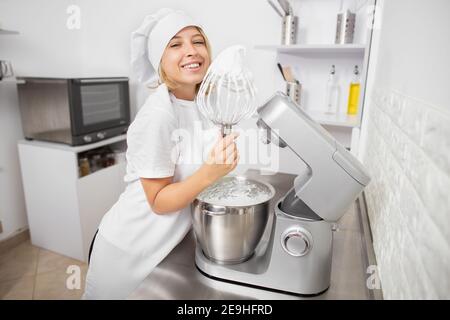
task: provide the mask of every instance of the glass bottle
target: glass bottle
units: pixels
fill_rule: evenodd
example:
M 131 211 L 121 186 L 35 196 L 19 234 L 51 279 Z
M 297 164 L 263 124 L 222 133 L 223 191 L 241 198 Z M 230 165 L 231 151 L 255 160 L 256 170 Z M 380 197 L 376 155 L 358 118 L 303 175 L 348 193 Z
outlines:
M 355 65 L 353 73 L 353 77 L 351 82 L 350 85 L 349 91 L 348 106 L 347 113 L 350 115 L 356 115 L 358 112 L 358 104 L 360 89 L 360 83 L 358 66 L 356 65 Z
M 329 114 L 336 114 L 338 110 L 339 91 L 339 87 L 336 80 L 335 69 L 335 65 L 332 65 L 330 72 L 329 77 L 326 88 L 326 109 L 327 109 L 326 113 Z

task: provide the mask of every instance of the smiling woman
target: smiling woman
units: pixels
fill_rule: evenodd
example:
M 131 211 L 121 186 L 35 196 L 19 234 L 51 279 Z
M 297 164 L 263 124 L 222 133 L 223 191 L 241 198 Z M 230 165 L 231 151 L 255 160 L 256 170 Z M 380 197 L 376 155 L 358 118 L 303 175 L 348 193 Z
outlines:
M 168 89 L 174 91 L 186 83 L 197 83 L 195 86 L 195 93 L 197 92 L 209 65 L 210 65 L 211 47 L 207 37 L 200 27 L 187 27 L 174 36 L 169 43 L 166 53 L 161 61 L 159 72 L 160 79 L 167 85 Z M 198 56 L 184 57 L 183 49 L 195 50 Z M 188 100 L 192 100 L 192 94 L 188 94 Z
M 204 130 L 208 129 L 208 123 L 197 109 L 195 96 L 211 62 L 211 50 L 206 36 L 198 24 L 182 12 L 169 9 L 161 9 L 157 13 L 147 16 L 139 29 L 132 33 L 132 67 L 141 82 L 158 81 L 159 85 L 140 109 L 127 133 L 127 171 L 124 180 L 129 184 L 115 204 L 103 217 L 93 244 L 84 295 L 85 299 L 125 299 L 171 251 L 185 236 L 191 227 L 191 204 L 198 194 L 234 169 L 239 159 L 235 141 L 237 135 L 231 134 L 223 139 L 217 131 L 217 139 L 205 139 L 196 133 L 197 124 L 201 124 Z M 203 150 L 210 150 L 205 162 L 189 155 L 203 155 Z M 181 143 L 180 132 L 189 133 L 190 141 Z

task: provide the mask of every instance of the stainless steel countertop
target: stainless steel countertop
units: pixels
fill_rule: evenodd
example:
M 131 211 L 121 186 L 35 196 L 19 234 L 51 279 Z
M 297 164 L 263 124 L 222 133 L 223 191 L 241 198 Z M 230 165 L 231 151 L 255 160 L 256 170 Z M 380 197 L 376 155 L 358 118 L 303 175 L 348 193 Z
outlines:
M 359 207 L 355 201 L 350 210 L 336 223 L 337 228 L 333 233 L 334 243 L 333 252 L 331 282 L 330 288 L 323 294 L 313 297 L 303 297 L 266 290 L 210 279 L 199 272 L 195 265 L 195 238 L 192 229 L 184 239 L 155 269 L 131 295 L 128 299 L 181 299 L 185 300 L 206 299 L 216 299 L 220 300 L 233 299 L 287 299 L 371 299 L 375 297 L 373 292 L 367 289 L 366 281 L 369 276 L 366 272 L 369 259 L 367 255 L 367 246 L 372 244 L 367 242 L 360 214 Z M 291 188 L 295 175 L 280 173 L 273 175 L 261 175 L 258 170 L 250 170 L 245 173 L 245 176 L 265 181 L 273 185 L 277 192 L 271 202 L 271 211 L 276 202 Z

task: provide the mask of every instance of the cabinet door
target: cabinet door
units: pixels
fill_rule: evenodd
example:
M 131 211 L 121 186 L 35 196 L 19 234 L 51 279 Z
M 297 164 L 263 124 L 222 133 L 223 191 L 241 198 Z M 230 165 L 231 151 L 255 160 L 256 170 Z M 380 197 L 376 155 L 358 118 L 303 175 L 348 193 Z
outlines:
M 78 174 L 76 159 L 74 153 L 52 147 L 40 142 L 24 142 L 18 144 L 22 177 L 26 204 L 28 221 L 33 245 L 77 259 L 81 259 L 83 255 L 81 244 L 80 225 L 78 210 L 76 183 Z
M 80 220 L 82 232 L 84 258 L 87 262 L 90 244 L 95 233 L 103 216 L 115 203 L 125 188 L 125 184 L 123 180 L 125 173 L 126 163 L 121 163 L 110 167 L 103 169 L 84 177 L 78 179 L 77 186 L 80 215 Z

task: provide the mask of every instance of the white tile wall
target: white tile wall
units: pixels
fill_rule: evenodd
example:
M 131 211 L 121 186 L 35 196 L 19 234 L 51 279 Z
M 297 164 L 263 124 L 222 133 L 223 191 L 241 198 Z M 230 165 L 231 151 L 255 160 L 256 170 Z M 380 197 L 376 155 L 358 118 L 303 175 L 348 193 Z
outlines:
M 374 245 L 384 297 L 388 299 L 397 299 L 450 298 L 450 115 L 447 111 L 405 95 L 397 91 L 378 87 L 374 89 L 370 98 L 367 119 L 367 147 L 361 159 L 370 173 L 372 180 L 366 191 L 368 210 L 374 241 Z

